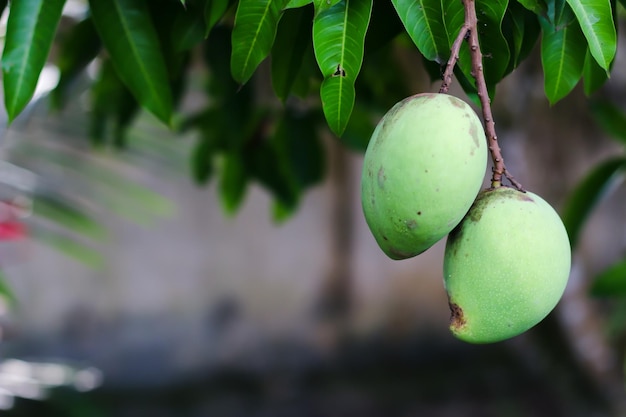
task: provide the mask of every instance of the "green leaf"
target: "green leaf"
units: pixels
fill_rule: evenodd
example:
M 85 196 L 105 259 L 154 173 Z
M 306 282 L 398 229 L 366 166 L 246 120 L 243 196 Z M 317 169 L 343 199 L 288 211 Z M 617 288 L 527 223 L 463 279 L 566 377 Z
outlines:
M 349 121 L 355 101 L 355 91 L 354 84 L 349 82 L 342 77 L 325 78 L 320 87 L 320 93 L 324 114 L 328 124 L 332 131 L 338 136 L 342 135 Z
M 291 94 L 302 99 L 306 99 L 312 91 L 318 92 L 320 86 L 322 81 L 322 77 L 317 66 L 312 41 L 305 50 L 301 67 L 297 73 L 291 89 Z
M 603 99 L 597 99 L 589 102 L 591 113 L 594 119 L 603 130 L 614 138 L 621 142 L 622 144 L 626 144 L 626 114 L 616 106 L 607 100 Z
M 59 233 L 52 232 L 38 227 L 33 233 L 33 237 L 38 241 L 45 244 L 62 253 L 94 269 L 101 269 L 104 265 L 104 260 L 102 255 L 97 251 L 88 247 L 82 242 L 78 241 L 71 237 L 65 236 Z
M 222 18 L 228 9 L 231 4 L 232 4 L 233 0 L 206 0 L 205 5 L 204 11 L 205 31 L 205 37 L 208 37 L 212 29 Z
M 170 125 L 173 108 L 172 97 L 167 69 L 158 38 L 150 17 L 148 9 L 144 0 L 89 0 L 90 8 L 97 29 L 108 52 L 119 76 L 141 105 L 166 124 Z
M 479 31 L 479 40 L 483 57 L 483 63 L 485 80 L 491 96 L 495 90 L 495 85 L 501 81 L 509 65 L 510 59 L 509 45 L 502 31 L 502 24 L 508 5 L 508 0 L 478 0 L 476 4 L 476 12 L 478 17 Z M 445 23 L 448 30 L 448 52 L 460 29 L 464 22 L 464 11 L 460 2 L 446 2 L 447 7 L 444 11 Z M 456 68 L 464 73 L 465 78 L 475 84 L 472 74 L 472 66 L 469 48 L 461 48 Z
M 313 0 L 316 15 L 328 9 L 329 9 L 339 3 L 342 0 Z
M 227 214 L 234 214 L 240 206 L 244 198 L 248 182 L 248 173 L 242 157 L 239 153 L 233 152 L 229 152 L 223 156 L 222 165 L 218 190 L 221 203 L 223 208 Z
M 268 55 L 272 47 L 283 9 L 288 0 L 240 0 L 236 14 L 232 38 L 231 71 L 235 80 L 242 84 L 248 81 L 258 66 Z
M 404 76 L 406 69 L 402 68 L 399 62 L 395 57 L 397 52 L 392 48 L 381 47 L 372 52 L 367 53 L 364 58 L 363 66 L 356 83 L 356 89 L 359 95 L 348 126 L 344 135 L 353 123 L 353 119 L 358 106 L 360 100 L 363 108 L 364 103 L 369 107 L 383 112 L 389 109 L 399 101 L 413 93 L 412 87 L 409 86 L 409 77 Z
M 401 34 L 406 34 L 404 27 L 392 3 L 387 1 L 374 1 L 373 7 L 369 24 L 367 31 L 367 51 L 366 56 L 372 52 L 376 52 L 383 48 L 388 51 L 391 51 L 390 43 Z
M 376 126 L 373 120 L 372 114 L 364 108 L 364 106 L 358 101 L 356 102 L 352 116 L 344 133 L 341 138 L 341 143 L 350 149 L 360 152 L 365 152 L 366 149 L 372 134 Z
M 60 73 L 59 81 L 55 89 L 51 92 L 54 107 L 60 107 L 66 90 L 71 81 L 97 56 L 101 49 L 101 42 L 92 20 L 90 16 L 77 23 L 62 40 L 56 60 L 56 64 Z
M 394 6 L 400 19 L 404 25 L 407 32 L 419 50 L 426 59 L 433 61 L 441 65 L 445 65 L 450 54 L 448 37 L 443 20 L 441 7 L 439 1 L 425 0 L 391 0 Z M 447 4 L 456 3 L 453 1 Z
M 271 72 L 273 89 L 278 98 L 285 101 L 289 95 L 300 70 L 306 53 L 311 44 L 311 35 L 313 15 L 311 8 L 299 8 L 286 11 L 279 25 L 276 39 L 272 49 Z
M 332 7 L 316 15 L 313 24 L 313 40 L 315 55 L 320 69 L 324 77 L 320 90 L 323 110 L 327 121 L 332 131 L 340 136 L 343 132 L 349 120 L 355 97 L 355 90 L 354 85 L 361 67 L 363 59 L 365 36 L 368 26 L 372 8 L 372 0 L 343 0 Z
M 295 207 L 290 207 L 284 204 L 282 204 L 280 200 L 274 200 L 272 207 L 272 218 L 275 223 L 281 223 L 287 220 L 293 215 L 295 211 Z
M 299 199 L 300 189 L 296 186 L 295 179 L 285 175 L 284 166 L 282 159 L 283 155 L 278 152 L 274 145 L 265 141 L 258 144 L 253 148 L 244 154 L 245 164 L 252 178 L 273 194 L 272 195 L 282 205 L 287 208 L 296 208 Z
M 139 109 L 138 102 L 120 79 L 112 64 L 110 59 L 105 59 L 100 66 L 98 76 L 91 86 L 92 105 L 91 114 L 91 124 L 90 128 L 91 138 L 96 145 L 104 145 L 107 141 L 108 137 L 112 136 L 115 144 L 119 147 L 124 147 L 126 131 L 131 124 Z M 108 130 L 111 124 L 114 131 Z
M 316 184 L 322 180 L 325 168 L 324 151 L 316 130 L 316 119 L 311 112 L 297 114 L 294 110 L 287 108 L 274 134 L 270 141 L 277 155 L 283 177 L 288 179 L 294 186 L 299 191 Z
M 210 76 L 208 89 L 212 98 L 219 100 L 223 100 L 234 95 L 240 86 L 233 80 L 230 68 L 230 57 L 232 53 L 231 44 L 231 32 L 229 28 L 224 25 L 216 27 L 212 33 L 210 41 L 205 43 L 204 56 L 206 62 L 209 68 L 209 76 Z
M 516 1 L 527 9 L 531 11 L 537 15 L 545 16 L 547 12 L 547 8 L 546 4 L 544 0 L 518 0 Z
M 599 66 L 596 60 L 592 56 L 589 50 L 587 51 L 584 64 L 583 73 L 584 93 L 588 96 L 596 91 L 605 84 L 608 79 L 608 72 Z
M 188 6 L 188 10 L 177 14 L 173 24 L 171 34 L 174 50 L 179 52 L 191 49 L 204 39 L 205 35 L 205 22 L 204 17 L 201 12 L 190 6 Z
M 161 54 L 164 60 L 169 80 L 180 80 L 189 55 L 188 50 L 204 38 L 201 32 L 202 22 L 201 11 L 193 5 L 189 5 L 187 10 L 177 2 L 169 0 L 151 0 L 146 3 L 150 13 L 149 15 L 159 43 Z M 172 97 L 176 96 L 174 83 L 170 82 Z
M 568 4 L 566 0 L 550 0 L 547 4 L 547 19 L 553 27 L 557 30 L 569 25 L 576 21 L 576 17 L 571 8 Z
M 575 247 L 578 241 L 579 235 L 586 220 L 595 206 L 601 199 L 611 188 L 616 181 L 623 176 L 623 170 L 626 169 L 626 157 L 617 157 L 605 161 L 595 166 L 578 184 L 570 194 L 564 207 L 562 217 L 570 239 L 571 246 Z
M 214 170 L 213 163 L 213 159 L 215 151 L 213 144 L 208 140 L 201 140 L 196 145 L 192 151 L 190 164 L 193 178 L 197 184 L 202 185 L 207 184 L 211 177 Z
M 9 306 L 15 306 L 17 302 L 15 295 L 7 281 L 5 274 L 0 269 L 0 295 L 7 303 L 8 301 Z
M 615 56 L 617 45 L 617 40 L 611 5 L 609 0 L 566 0 L 572 9 L 587 40 L 591 54 L 602 68 L 607 71 Z
M 574 22 L 559 28 L 553 26 L 544 19 L 541 19 L 543 34 L 541 45 L 541 58 L 544 74 L 544 90 L 551 104 L 554 104 L 570 93 L 580 80 L 583 72 L 586 50 L 583 46 L 586 42 L 578 24 Z
M 313 0 L 290 0 L 285 7 L 285 9 L 296 8 L 302 7 L 313 3 Z
M 590 293 L 595 296 L 626 296 L 626 259 L 624 259 L 611 266 L 597 276 L 594 281 L 590 289 Z
M 2 57 L 2 65 L 5 106 L 8 114 L 9 122 L 13 121 L 26 106 L 34 94 L 40 73 L 47 59 L 61 15 L 65 0 L 21 0 L 11 2 Z
M 503 24 L 503 31 L 508 42 L 511 55 L 509 65 L 505 73 L 507 74 L 514 70 L 530 53 L 536 44 L 541 31 L 539 21 L 536 15 L 515 2 L 511 2 L 507 10 Z
M 33 209 L 36 216 L 45 218 L 74 232 L 88 237 L 94 239 L 103 239 L 106 235 L 106 231 L 102 225 L 73 205 L 69 203 L 50 195 L 46 195 L 38 194 Z

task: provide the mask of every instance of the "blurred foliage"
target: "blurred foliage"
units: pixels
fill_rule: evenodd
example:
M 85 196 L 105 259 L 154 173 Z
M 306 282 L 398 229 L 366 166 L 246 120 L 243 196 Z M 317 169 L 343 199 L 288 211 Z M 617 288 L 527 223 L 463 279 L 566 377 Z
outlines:
M 296 210 L 304 192 L 324 178 L 325 162 L 322 140 L 326 126 L 349 148 L 363 151 L 379 116 L 396 102 L 413 93 L 394 50 L 412 50 L 421 55 L 433 82 L 439 78 L 458 32 L 464 22 L 464 9 L 461 1 L 407 0 L 372 1 L 262 0 L 90 0 L 83 4 L 83 13 L 60 24 L 66 0 L 24 0 L 0 4 L 9 13 L 1 59 L 6 107 L 10 122 L 16 119 L 33 97 L 43 66 L 51 59 L 61 73 L 50 102 L 58 109 L 67 103 L 73 83 L 90 66 L 95 72 L 90 84 L 91 139 L 96 147 L 128 147 L 128 132 L 142 108 L 180 132 L 195 132 L 198 140 L 189 160 L 190 174 L 199 185 L 215 181 L 224 212 L 234 214 L 244 201 L 249 182 L 261 183 L 274 197 L 274 217 L 281 222 Z M 567 96 L 581 80 L 588 95 L 608 81 L 617 48 L 618 7 L 616 1 L 476 0 L 476 8 L 480 23 L 479 38 L 484 56 L 484 73 L 490 94 L 495 95 L 496 85 L 539 47 L 547 99 L 553 104 Z M 622 175 L 626 159 L 617 157 L 596 166 L 573 192 L 563 215 L 573 246 L 592 208 Z M 146 220 L 143 211 L 129 209 L 128 204 L 160 210 L 161 204 L 145 189 L 94 165 L 85 173 L 101 187 L 116 190 L 107 203 L 114 212 L 140 222 Z M 37 194 L 37 213 L 90 238 L 101 238 L 103 234 L 96 222 L 79 210 L 73 201 Z M 607 101 L 593 100 L 589 109 L 601 126 L 616 138 L 624 141 L 626 115 Z M 190 111 L 181 106 L 192 72 L 201 71 L 206 99 L 202 108 Z M 462 47 L 455 70 L 456 78 L 471 98 L 476 95 L 468 47 Z M 68 240 L 41 235 L 65 251 L 97 264 Z M 71 156 L 46 150 L 41 157 L 69 168 Z M 32 155 L 42 150 L 32 147 L 24 151 Z M 261 87 L 270 84 L 275 98 Z M 57 32 L 58 48 L 50 56 Z
M 67 104 L 74 81 L 90 69 L 91 137 L 95 147 L 124 149 L 131 146 L 130 131 L 142 108 L 179 133 L 194 132 L 197 141 L 188 161 L 190 174 L 199 185 L 215 181 L 224 212 L 233 214 L 243 205 L 250 182 L 261 184 L 273 195 L 275 220 L 285 220 L 297 209 L 304 193 L 324 178 L 326 166 L 323 138 L 333 132 L 344 146 L 363 152 L 378 118 L 397 101 L 413 93 L 397 50 L 422 58 L 431 82 L 439 79 L 449 56 L 450 48 L 465 20 L 462 1 L 408 0 L 88 0 L 81 15 L 60 24 L 66 0 L 19 0 L 0 4 L 9 11 L 1 63 L 8 121 L 15 121 L 33 97 L 42 67 L 50 60 L 58 67 L 61 76 L 52 94 L 52 104 L 58 108 Z M 497 85 L 535 51 L 541 59 L 545 96 L 552 105 L 568 96 L 581 82 L 587 95 L 595 94 L 609 79 L 612 72 L 623 70 L 613 65 L 617 47 L 618 11 L 626 2 L 613 0 L 476 0 L 481 48 L 485 57 L 484 73 L 490 95 L 495 96 Z M 616 156 L 596 165 L 573 191 L 564 209 L 564 219 L 574 248 L 594 207 L 623 179 L 626 156 Z M 168 205 L 141 186 L 95 164 L 84 171 L 85 178 L 107 196 L 107 207 L 136 221 L 145 221 L 146 206 L 158 215 L 168 211 Z M 37 213 L 94 240 L 102 237 L 100 227 L 79 209 L 80 201 L 43 194 L 34 196 L 40 201 Z M 600 127 L 624 144 L 626 121 L 624 111 L 611 102 L 593 99 L 589 109 Z M 599 277 L 592 291 L 600 295 L 623 295 L 624 267 L 620 260 Z M 455 71 L 456 79 L 471 99 L 477 97 L 467 45 L 461 49 Z M 203 107 L 191 109 L 181 105 L 191 82 L 202 79 Z M 94 265 L 98 262 L 69 240 L 56 237 L 47 240 Z M 46 150 L 40 158 L 72 169 L 66 154 Z M 54 53 L 50 54 L 57 33 L 58 45 Z M 33 148 L 23 151 L 31 155 L 39 151 Z

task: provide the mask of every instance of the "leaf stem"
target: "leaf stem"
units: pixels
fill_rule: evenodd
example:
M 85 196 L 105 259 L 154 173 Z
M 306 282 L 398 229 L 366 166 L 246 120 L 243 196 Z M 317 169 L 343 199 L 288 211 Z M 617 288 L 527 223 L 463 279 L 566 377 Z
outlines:
M 463 40 L 467 40 L 470 48 L 472 75 L 476 82 L 477 93 L 481 105 L 488 148 L 493 162 L 491 188 L 501 187 L 503 175 L 516 188 L 520 191 L 524 191 L 523 187 L 507 170 L 498 142 L 491 108 L 490 99 L 484 75 L 482 60 L 483 56 L 480 48 L 477 25 L 478 21 L 475 6 L 475 0 L 462 0 L 465 12 L 465 20 L 451 48 L 451 54 L 444 73 L 440 93 L 447 93 L 452 80 L 453 69 L 459 58 L 459 51 Z

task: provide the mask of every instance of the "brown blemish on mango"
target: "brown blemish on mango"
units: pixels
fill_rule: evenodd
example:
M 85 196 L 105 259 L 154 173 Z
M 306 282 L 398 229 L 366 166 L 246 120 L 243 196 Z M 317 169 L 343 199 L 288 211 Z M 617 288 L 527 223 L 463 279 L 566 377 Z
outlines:
M 467 324 L 464 314 L 463 309 L 457 304 L 449 300 L 449 307 L 451 312 L 450 323 L 450 328 L 457 331 L 463 328 Z
M 471 136 L 476 147 L 477 149 L 480 145 L 480 140 L 478 132 L 476 125 L 472 123 L 470 126 L 469 132 Z
M 406 259 L 411 257 L 415 255 L 416 254 L 400 250 L 392 246 L 390 246 L 388 252 L 390 257 L 395 260 Z
M 449 99 L 452 105 L 459 108 L 464 108 L 465 106 L 465 104 L 463 102 L 456 98 L 452 96 L 449 96 Z

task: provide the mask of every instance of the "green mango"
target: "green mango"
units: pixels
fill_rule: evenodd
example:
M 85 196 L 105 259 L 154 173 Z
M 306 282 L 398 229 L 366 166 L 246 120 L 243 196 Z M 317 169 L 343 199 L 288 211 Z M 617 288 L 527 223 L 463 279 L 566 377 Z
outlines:
M 409 97 L 399 102 L 386 113 L 375 128 L 365 153 L 361 183 L 361 196 L 363 212 L 367 223 L 380 248 L 392 259 L 406 259 L 421 253 L 443 238 L 461 221 L 479 192 L 485 175 L 487 160 L 487 146 L 483 127 L 480 120 L 472 108 L 462 100 L 450 95 L 429 93 Z
M 545 200 L 535 194 L 503 186 L 482 191 L 463 220 L 449 235 L 444 254 L 444 281 L 452 314 L 450 329 L 455 336 L 462 340 L 473 343 L 489 343 L 504 340 L 523 333 L 544 319 L 556 305 L 564 292 L 570 272 L 571 250 L 567 232 L 558 214 Z

